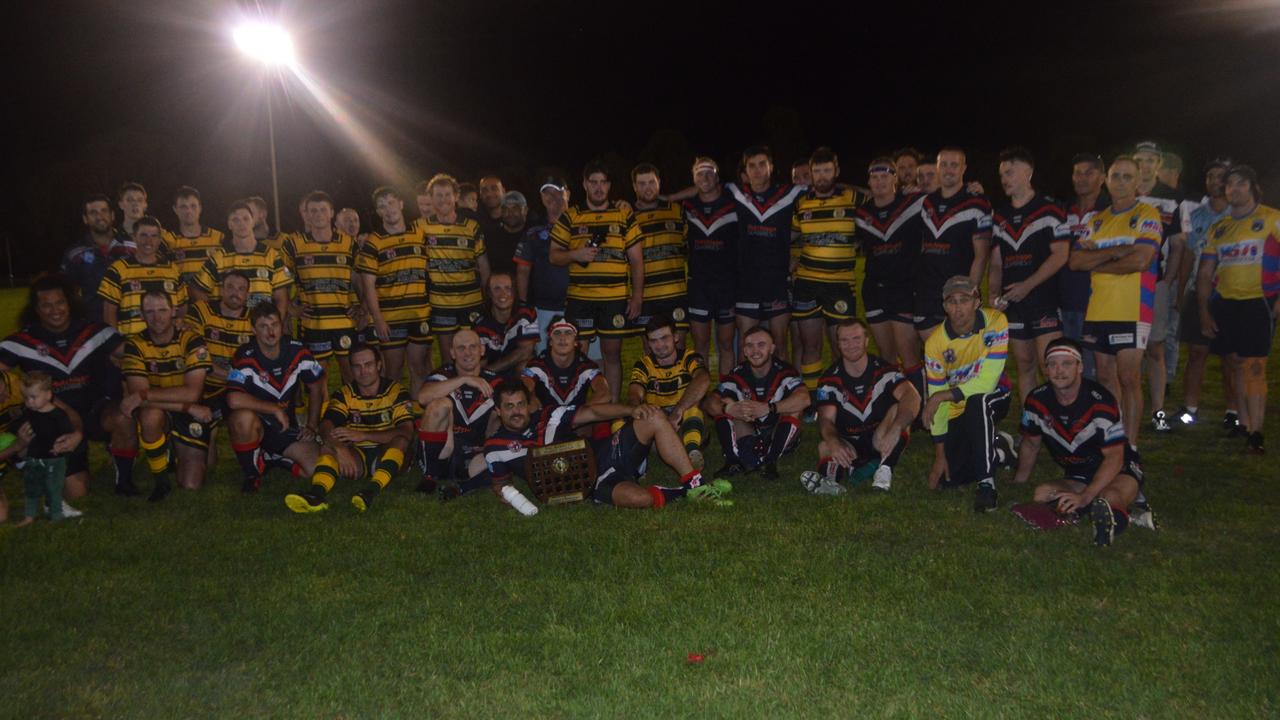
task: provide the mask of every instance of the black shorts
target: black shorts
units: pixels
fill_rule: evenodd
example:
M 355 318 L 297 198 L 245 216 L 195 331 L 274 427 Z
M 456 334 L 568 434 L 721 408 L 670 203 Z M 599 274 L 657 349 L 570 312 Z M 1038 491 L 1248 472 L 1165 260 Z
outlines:
M 874 324 L 891 321 L 912 324 L 914 312 L 914 293 L 909 282 L 887 283 L 868 281 L 863 282 L 862 297 L 868 324 Z
M 388 323 L 389 337 L 387 341 L 377 340 L 376 333 L 371 326 L 367 332 L 371 333 L 374 342 L 384 349 L 394 349 L 401 348 L 408 344 L 423 345 L 430 345 L 432 341 L 430 321 L 425 320 L 419 321 L 410 321 L 395 323 Z
M 1062 325 L 1057 307 L 1047 306 L 1030 306 L 1024 301 L 1010 303 L 1004 311 L 1008 320 L 1009 332 L 1009 338 L 1016 340 L 1032 340 L 1039 336 L 1062 331 Z
M 835 324 L 856 317 L 856 299 L 852 284 L 821 282 L 797 278 L 794 285 L 792 300 L 793 319 L 801 320 L 815 318 L 820 314 L 828 324 Z
M 689 326 L 686 308 L 688 300 L 683 296 L 643 301 L 641 313 L 630 323 L 633 330 L 637 333 L 643 333 L 645 327 L 653 316 L 664 314 L 672 320 L 677 330 L 687 330 Z
M 605 441 L 597 444 L 597 477 L 592 496 L 595 501 L 606 504 L 612 504 L 612 493 L 615 486 L 624 481 L 633 481 L 642 474 L 650 450 L 649 446 L 640 442 L 636 436 L 632 422 L 628 421 Z
M 608 338 L 622 338 L 632 333 L 626 318 L 627 300 L 591 301 L 571 298 L 566 301 L 565 318 L 578 328 L 579 339 L 588 339 L 597 335 Z
M 780 316 L 789 314 L 791 310 L 789 288 L 781 287 L 772 292 L 764 292 L 761 288 L 749 293 L 741 293 L 746 296 L 738 298 L 735 304 L 735 315 L 759 321 L 767 321 Z
M 265 452 L 277 455 L 284 455 L 287 448 L 299 440 L 300 427 L 297 422 L 293 422 L 288 429 L 282 429 L 273 417 L 267 417 L 260 414 L 258 415 L 263 427 L 263 433 L 260 447 Z
M 1269 356 L 1275 324 L 1270 305 L 1264 297 L 1246 300 L 1231 300 L 1215 296 L 1211 300 L 1209 306 L 1210 313 L 1218 327 L 1216 336 L 1210 343 L 1211 353 L 1251 358 L 1265 358 Z
M 316 360 L 322 361 L 333 355 L 340 357 L 346 357 L 357 338 L 357 334 L 354 328 L 321 330 L 303 328 L 301 335 L 301 339 Z
M 1140 491 L 1144 486 L 1144 474 L 1139 463 L 1138 453 L 1126 442 L 1123 449 L 1123 464 L 1118 474 L 1132 476 L 1137 482 Z M 1094 466 L 1085 470 L 1081 470 L 1073 468 L 1067 472 L 1063 479 L 1068 481 L 1080 483 L 1087 487 L 1091 482 L 1099 466 Z
M 1132 349 L 1146 350 L 1150 335 L 1150 323 L 1135 322 L 1093 321 L 1085 320 L 1082 336 L 1082 340 L 1086 347 L 1099 353 L 1115 355 L 1121 350 Z
M 481 317 L 483 310 L 483 305 L 477 304 L 471 306 L 447 308 L 433 307 L 430 315 L 429 322 L 432 332 L 436 334 L 450 334 L 462 329 L 471 328 Z
M 213 417 L 209 423 L 200 422 L 187 413 L 169 412 L 170 432 L 176 442 L 199 449 L 207 449 L 214 430 L 217 426 L 223 422 L 229 413 L 226 403 L 226 392 L 224 391 L 202 400 L 200 404 L 209 408 Z
M 66 475 L 72 475 L 82 472 L 87 472 L 89 468 L 88 455 L 89 441 L 106 443 L 110 441 L 111 436 L 102 425 L 101 416 L 109 408 L 118 404 L 118 400 L 108 397 L 103 397 L 95 400 L 86 413 L 82 414 L 82 421 L 84 433 L 84 439 L 81 444 L 67 455 Z
M 940 295 L 924 295 L 917 291 L 914 297 L 912 322 L 915 328 L 919 331 L 931 329 L 943 323 L 947 319 Z
M 1201 322 L 1198 299 L 1195 293 L 1191 292 L 1185 296 L 1180 312 L 1180 318 L 1178 327 L 1179 339 L 1189 345 L 1200 346 L 1210 345 L 1211 339 L 1203 335 L 1201 328 Z
M 690 278 L 687 297 L 689 321 L 707 323 L 728 324 L 734 321 L 735 304 L 733 288 L 697 282 Z

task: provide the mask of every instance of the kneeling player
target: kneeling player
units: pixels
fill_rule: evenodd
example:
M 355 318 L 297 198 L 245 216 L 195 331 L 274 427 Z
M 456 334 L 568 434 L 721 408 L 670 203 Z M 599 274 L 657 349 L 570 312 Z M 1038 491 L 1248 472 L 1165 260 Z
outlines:
M 862 321 L 854 319 L 836 325 L 838 359 L 820 379 L 817 390 L 818 418 L 820 435 L 818 471 L 803 472 L 801 479 L 807 490 L 817 494 L 838 494 L 844 492 L 838 482 L 843 476 L 858 481 L 874 474 L 873 488 L 883 491 L 890 490 L 894 467 L 906 446 L 909 434 L 908 428 L 915 417 L 920 403 L 919 392 L 896 367 L 867 352 L 868 329 Z
M 149 290 L 141 298 L 141 310 L 146 327 L 140 333 L 127 337 L 121 366 L 127 395 L 120 403 L 121 412 L 137 419 L 141 446 L 154 479 L 154 486 L 148 500 L 155 502 L 165 498 L 171 487 L 168 475 L 171 466 L 170 433 L 177 442 L 179 484 L 186 489 L 199 489 L 204 479 L 210 425 L 213 419 L 210 409 L 198 403 L 211 362 L 203 339 L 195 333 L 177 328 L 175 311 L 170 295 L 162 290 Z
M 285 504 L 296 513 L 318 512 L 327 509 L 326 497 L 340 476 L 349 479 L 370 478 L 365 487 L 351 498 L 352 505 L 362 513 L 401 470 L 413 435 L 413 408 L 408 394 L 399 383 L 382 377 L 383 361 L 378 348 L 358 343 L 349 351 L 348 360 L 354 381 L 338 389 L 329 400 L 319 429 L 324 446 L 311 479 L 313 488 L 307 493 L 286 495 Z
M 1060 513 L 1086 513 L 1095 526 L 1095 545 L 1110 545 L 1114 536 L 1128 526 L 1129 518 L 1125 510 L 1136 498 L 1142 484 L 1142 472 L 1128 443 L 1115 398 L 1102 384 L 1083 377 L 1083 361 L 1080 346 L 1070 339 L 1060 338 L 1050 343 L 1044 356 L 1048 381 L 1033 390 L 1025 401 L 1021 425 L 1022 431 L 1018 468 L 1013 482 L 1025 482 L 1031 474 L 1042 439 L 1047 439 L 1051 456 L 1066 472 L 1065 478 L 1037 485 L 1034 496 L 1036 501 L 1054 504 Z
M 743 353 L 746 359 L 723 378 L 716 392 L 705 398 L 704 408 L 715 420 L 718 435 L 727 463 L 716 473 L 716 477 L 729 477 L 760 469 L 765 479 L 777 479 L 776 463 L 782 454 L 798 447 L 800 432 L 800 414 L 810 405 L 810 395 L 795 367 L 775 357 L 775 343 L 771 332 L 760 324 L 746 331 L 742 339 Z
M 717 480 L 705 485 L 700 472 L 694 469 L 665 413 L 651 405 L 631 406 L 612 403 L 603 403 L 586 406 L 544 406 L 535 411 L 530 408 L 531 394 L 521 382 L 505 381 L 495 389 L 500 427 L 485 443 L 485 457 L 495 492 L 512 482 L 512 475 L 527 477 L 526 462 L 528 449 L 578 439 L 575 427 L 603 421 L 626 419 L 622 427 L 597 446 L 597 479 L 592 497 L 597 502 L 627 508 L 660 508 L 670 500 L 685 497 L 713 499 L 719 504 L 730 504 L 723 496 L 733 489 L 729 481 Z M 651 446 L 656 444 L 660 457 L 682 478 L 679 487 L 641 486 L 635 480 L 648 455 Z
M 497 426 L 492 412 L 494 404 L 492 390 L 500 380 L 500 376 L 480 366 L 485 352 L 479 336 L 473 329 L 455 331 L 449 351 L 454 363 L 442 367 L 426 379 L 419 392 L 417 400 L 425 408 L 419 425 L 420 455 L 424 473 L 416 490 L 426 493 L 434 493 L 442 480 L 460 480 L 460 493 L 483 485 L 484 461 L 482 452 L 484 440 Z M 457 496 L 459 488 L 449 488 L 443 498 Z
M 254 338 L 237 350 L 227 379 L 230 437 L 244 476 L 243 491 L 249 494 L 258 491 L 266 466 L 264 453 L 281 456 L 294 462 L 294 472 L 312 476 L 319 453 L 317 438 L 319 421 L 325 393 L 325 371 L 302 343 L 284 336 L 280 311 L 273 303 L 259 303 L 249 312 Z M 297 424 L 296 409 L 300 385 L 305 385 L 308 393 L 307 422 L 303 427 Z

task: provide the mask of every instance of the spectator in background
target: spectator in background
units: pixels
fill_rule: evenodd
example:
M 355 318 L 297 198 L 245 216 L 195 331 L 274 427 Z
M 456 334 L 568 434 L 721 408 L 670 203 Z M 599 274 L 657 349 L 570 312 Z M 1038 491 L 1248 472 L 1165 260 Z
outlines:
M 514 277 L 515 269 L 513 259 L 517 246 L 527 231 L 527 202 L 525 196 L 517 191 L 510 191 L 504 194 L 501 203 L 501 221 L 484 233 L 491 271 L 509 273 Z
M 812 184 L 812 177 L 808 157 L 793 161 L 791 169 L 791 181 L 793 185 L 799 185 L 808 186 Z
M 1183 163 L 1182 159 L 1178 154 L 1167 151 L 1163 153 L 1163 161 L 1161 167 L 1157 173 L 1158 180 L 1171 188 L 1178 189 L 1180 184 L 1180 177 L 1183 167 Z
M 540 328 L 549 328 L 553 317 L 564 314 L 569 272 L 566 266 L 552 265 L 549 260 L 550 231 L 563 213 L 569 202 L 570 192 L 564 180 L 557 177 L 547 177 L 540 185 L 539 194 L 546 213 L 546 222 L 528 228 L 516 248 L 515 255 L 517 296 L 521 302 L 526 302 L 535 308 Z M 547 337 L 543 334 L 535 350 L 541 354 L 547 347 Z M 599 359 L 599 343 L 592 343 L 593 359 Z
M 87 229 L 80 242 L 72 246 L 65 254 L 61 263 L 61 270 L 73 281 L 85 303 L 86 318 L 95 322 L 102 322 L 102 299 L 97 295 L 97 290 L 107 269 L 115 260 L 132 254 L 134 243 L 114 227 L 114 214 L 110 205 L 110 200 L 106 195 L 96 194 L 85 197 L 82 204 L 82 221 Z
M 486 225 L 485 229 L 496 225 L 502 220 L 502 204 L 506 191 L 502 180 L 495 175 L 486 175 L 479 180 L 478 197 L 479 204 L 477 208 L 480 220 Z
M 268 222 L 268 207 L 265 199 L 259 196 L 251 196 L 245 200 L 251 210 L 254 222 L 253 231 L 254 237 L 269 246 L 279 250 L 283 240 L 279 232 L 272 232 Z
M 479 211 L 479 197 L 477 188 L 474 184 L 467 182 L 458 184 L 458 193 L 457 212 L 462 216 L 478 220 L 482 217 Z M 435 211 L 433 209 L 429 211 L 423 211 L 423 218 Z M 419 203 L 420 211 L 422 208 L 421 199 Z

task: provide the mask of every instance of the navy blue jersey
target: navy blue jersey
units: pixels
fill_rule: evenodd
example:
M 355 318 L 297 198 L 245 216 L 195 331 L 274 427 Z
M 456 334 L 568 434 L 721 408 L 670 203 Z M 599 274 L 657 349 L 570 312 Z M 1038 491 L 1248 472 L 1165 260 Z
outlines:
M 567 367 L 562 368 L 554 363 L 549 348 L 541 355 L 528 362 L 523 374 L 532 379 L 534 393 L 540 404 L 545 407 L 556 407 L 570 405 L 579 406 L 586 405 L 592 381 L 602 372 L 594 361 L 579 353 L 574 358 Z
M 452 402 L 453 430 L 455 441 L 468 448 L 479 448 L 483 443 L 489 420 L 495 406 L 495 398 L 491 395 L 487 397 L 477 388 L 464 384 L 452 391 L 449 396 Z M 427 383 L 444 381 L 459 377 L 455 366 L 451 364 L 437 369 L 434 373 L 426 378 Z M 504 377 L 485 369 L 481 369 L 478 374 L 478 378 L 489 384 L 491 388 L 497 386 Z
M 299 403 L 299 394 L 302 386 L 321 381 L 325 378 L 324 367 L 317 362 L 304 344 L 289 337 L 283 337 L 280 342 L 279 353 L 275 359 L 267 357 L 258 345 L 257 339 L 253 338 L 238 348 L 233 358 L 227 380 L 227 389 L 242 391 L 255 398 L 281 406 L 292 416 Z
M 118 368 L 111 360 L 111 356 L 125 341 L 115 329 L 97 322 L 80 320 L 72 322 L 62 333 L 53 333 L 36 324 L 14 333 L 0 342 L 0 364 L 12 368 L 19 368 L 25 373 L 40 371 L 51 376 L 54 395 L 82 415 L 86 414 L 98 398 L 121 398 L 123 378 Z
M 514 265 L 530 267 L 530 275 L 527 301 L 537 308 L 552 310 L 564 310 L 569 280 L 569 267 L 552 265 L 549 260 L 550 237 L 551 227 L 544 224 L 529 228 L 516 247 L 513 259 Z
M 1024 434 L 1042 437 L 1049 449 L 1051 456 L 1069 475 L 1084 478 L 1091 478 L 1103 461 L 1103 449 L 1111 446 L 1127 444 L 1126 434 L 1114 396 L 1102 384 L 1084 377 L 1079 394 L 1071 404 L 1063 406 L 1058 400 L 1051 385 L 1046 383 L 1035 388 L 1026 398 L 1020 428 Z
M 844 437 L 852 437 L 873 432 L 896 402 L 895 393 L 900 384 L 909 382 L 895 365 L 888 364 L 875 355 L 868 355 L 866 369 L 858 376 L 849 375 L 842 362 L 838 361 L 828 368 L 818 382 L 817 391 L 817 407 L 834 407 L 836 412 L 835 423 L 837 431 Z
M 756 376 L 749 362 L 744 362 L 735 367 L 728 375 L 723 376 L 717 388 L 718 394 L 725 399 L 734 401 L 751 400 L 766 403 L 778 403 L 804 385 L 801 376 L 793 366 L 774 357 L 769 368 L 763 376 Z M 763 421 L 757 419 L 756 424 L 758 430 L 766 425 Z
M 686 200 L 682 203 L 687 223 L 688 261 L 689 283 L 720 288 L 730 288 L 734 286 L 735 274 L 726 270 L 736 266 L 737 260 L 738 220 L 737 203 L 729 192 L 723 190 L 717 199 L 705 202 L 696 197 Z
M 1063 311 L 1085 313 L 1090 292 L 1090 272 L 1071 270 L 1068 263 L 1061 269 L 1058 276 L 1058 286 L 1060 306 Z M 1078 203 L 1073 203 L 1065 208 L 1065 223 L 1069 236 L 1069 240 L 1073 243 L 1085 237 L 1089 229 L 1084 218 L 1091 213 L 1110 206 L 1110 199 L 1104 187 L 1093 205 L 1089 207 L 1081 207 Z
M 796 202 L 806 188 L 802 186 L 782 185 L 771 185 L 762 193 L 740 188 L 731 182 L 724 186 L 735 202 L 738 233 L 737 259 L 739 273 L 737 277 L 740 294 L 749 299 L 758 296 L 774 297 L 779 288 L 786 288 L 789 278 L 792 220 Z
M 520 432 L 501 427 L 484 442 L 485 459 L 492 479 L 496 482 L 508 481 L 512 475 L 527 478 L 526 461 L 528 449 L 578 439 L 573 427 L 577 411 L 576 406 L 545 406 L 530 414 L 528 425 Z
M 505 323 L 497 321 L 491 313 L 485 313 L 472 328 L 479 336 L 485 352 L 485 363 L 492 363 L 498 360 L 524 340 L 538 340 L 540 334 L 536 311 L 530 306 L 518 303 L 511 311 L 510 317 Z
M 939 190 L 926 196 L 921 207 L 924 230 L 922 237 L 920 264 L 916 273 L 918 293 L 926 297 L 940 297 L 943 284 L 952 276 L 969 275 L 975 256 L 973 240 L 989 238 L 991 233 L 991 205 L 985 196 L 971 193 L 965 188 L 948 198 L 944 198 Z
M 72 247 L 64 254 L 61 264 L 61 271 L 69 276 L 80 290 L 81 297 L 88 319 L 99 323 L 103 320 L 102 311 L 103 300 L 98 294 L 98 289 L 107 269 L 115 260 L 132 255 L 134 250 L 134 242 L 120 230 L 117 234 L 105 248 L 86 235 L 82 242 Z
M 903 194 L 899 192 L 890 203 L 882 207 L 876 206 L 873 199 L 859 207 L 856 212 L 857 239 L 866 257 L 866 280 L 875 284 L 901 282 L 913 275 L 919 258 L 923 227 L 921 207 L 925 197 L 923 193 Z
M 992 215 L 992 238 L 1001 251 L 1002 283 L 1005 287 L 1029 279 L 1049 258 L 1055 243 L 1071 241 L 1070 227 L 1066 224 L 1066 213 L 1054 200 L 1041 194 L 1036 194 L 1025 206 L 1017 208 L 1007 203 L 996 208 Z M 1020 303 L 1029 308 L 1058 308 L 1058 287 L 1052 278 L 1032 290 Z M 991 296 L 1003 294 L 1004 288 L 989 288 Z

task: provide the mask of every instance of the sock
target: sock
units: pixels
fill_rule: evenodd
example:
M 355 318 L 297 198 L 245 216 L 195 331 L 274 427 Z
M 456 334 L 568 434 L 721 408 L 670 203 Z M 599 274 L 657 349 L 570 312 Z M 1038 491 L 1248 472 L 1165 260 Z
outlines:
M 903 373 L 916 389 L 922 399 L 922 403 L 928 396 L 927 388 L 925 386 L 925 376 L 922 364 L 907 368 L 904 368 Z
M 169 450 L 168 433 L 162 433 L 159 439 L 152 441 L 138 438 L 151 473 L 158 479 L 167 473 L 170 465 L 169 456 Z
M 317 461 L 311 480 L 313 494 L 323 497 L 333 489 L 340 471 L 338 461 L 332 454 L 322 454 Z
M 691 472 L 686 474 L 681 477 L 681 487 L 688 490 L 701 486 L 703 484 L 703 480 L 701 472 L 697 470 L 692 470 Z
M 396 448 L 387 448 L 379 458 L 372 474 L 372 480 L 379 489 L 384 489 L 396 475 L 398 475 L 403 466 L 405 460 L 404 453 Z
M 887 457 L 882 458 L 880 464 L 888 467 L 893 468 L 901 457 L 907 446 L 909 441 L 909 436 L 908 432 L 904 430 L 901 434 L 899 440 Z
M 439 479 L 443 477 L 446 465 L 440 455 L 443 451 L 448 439 L 448 432 L 437 432 L 419 431 L 422 467 L 424 475 Z
M 781 455 L 788 447 L 792 438 L 799 432 L 799 422 L 791 416 L 784 416 L 776 423 L 770 435 L 769 445 L 763 460 L 764 463 L 776 462 Z
M 680 430 L 682 442 L 686 451 L 699 450 L 702 448 L 705 427 L 701 417 L 686 417 L 681 424 Z
M 815 391 L 822 373 L 825 368 L 823 362 L 821 360 L 810 364 L 802 364 L 800 368 L 804 384 L 812 394 Z
M 110 448 L 109 451 L 112 456 L 115 469 L 115 483 L 117 487 L 132 485 L 132 479 L 134 462 L 138 454 L 136 450 Z
M 1129 515 L 1124 509 L 1113 506 L 1111 507 L 1114 519 L 1114 533 L 1118 535 L 1128 527 L 1129 523 Z
M 255 479 L 261 476 L 265 469 L 260 449 L 260 441 L 249 443 L 232 443 L 232 447 L 239 463 L 243 474 L 246 479 Z
M 717 416 L 714 421 L 718 438 L 727 462 L 732 463 L 742 463 L 736 451 L 736 436 L 734 432 L 731 419 L 727 416 Z
M 299 466 L 291 459 L 285 456 L 267 453 L 263 453 L 263 462 L 264 468 L 285 470 L 296 476 L 300 476 L 301 470 Z
M 461 494 L 466 494 L 478 490 L 492 487 L 492 480 L 489 471 L 486 469 L 474 477 L 465 480 L 458 483 L 458 488 Z
M 668 487 L 652 485 L 646 487 L 653 501 L 652 509 L 658 509 L 664 507 L 667 502 L 684 497 L 687 493 L 688 488 L 682 487 Z
M 1197 414 L 1198 410 L 1198 406 L 1191 406 L 1189 405 L 1185 408 L 1192 414 Z

